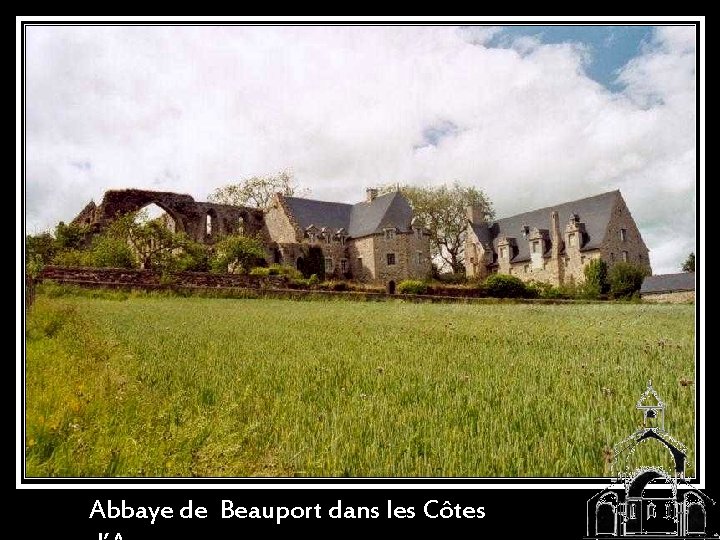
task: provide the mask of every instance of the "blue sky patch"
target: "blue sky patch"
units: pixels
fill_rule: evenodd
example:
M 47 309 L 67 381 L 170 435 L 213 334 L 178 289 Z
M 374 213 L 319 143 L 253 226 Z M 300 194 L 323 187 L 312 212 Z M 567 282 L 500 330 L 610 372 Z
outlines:
M 641 53 L 644 47 L 652 37 L 654 27 L 650 26 L 506 26 L 484 45 L 493 48 L 509 48 L 513 40 L 520 37 L 533 37 L 546 44 L 555 44 L 573 42 L 585 45 L 588 49 L 590 56 L 589 64 L 585 66 L 586 72 L 589 77 L 613 91 L 621 90 L 623 86 L 616 81 L 619 70 L 630 60 Z
M 454 136 L 459 133 L 459 129 L 457 125 L 451 121 L 447 120 L 442 120 L 424 128 L 422 132 L 423 142 L 415 147 L 415 149 L 430 146 L 437 146 L 442 139 L 450 136 Z

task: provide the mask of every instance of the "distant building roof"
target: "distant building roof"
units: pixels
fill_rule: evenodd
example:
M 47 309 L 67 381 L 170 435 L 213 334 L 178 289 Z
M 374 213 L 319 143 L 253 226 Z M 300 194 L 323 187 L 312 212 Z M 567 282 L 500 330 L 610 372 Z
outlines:
M 489 224 L 472 224 L 473 230 L 481 242 L 491 242 L 496 253 L 498 241 L 501 237 L 514 237 L 517 241 L 517 252 L 510 262 L 521 262 L 530 259 L 529 242 L 524 241 L 523 234 L 524 227 L 551 230 L 551 211 L 558 211 L 561 235 L 572 214 L 576 214 L 578 218 L 585 226 L 585 234 L 581 251 L 596 249 L 600 247 L 611 219 L 613 208 L 620 194 L 619 189 L 590 197 L 554 205 L 509 217 L 501 219 Z
M 411 228 L 412 210 L 406 198 L 398 192 L 394 192 L 379 196 L 370 202 L 361 202 L 353 205 L 349 204 L 323 201 L 294 197 L 284 197 L 284 201 L 292 213 L 301 229 L 305 229 L 311 225 L 321 228 L 326 227 L 333 230 L 344 228 L 350 237 L 361 237 L 380 232 L 387 227 L 396 227 L 405 232 Z
M 640 291 L 641 295 L 646 294 L 686 291 L 695 291 L 695 272 L 685 272 L 683 273 L 656 275 L 646 277 L 642 284 Z

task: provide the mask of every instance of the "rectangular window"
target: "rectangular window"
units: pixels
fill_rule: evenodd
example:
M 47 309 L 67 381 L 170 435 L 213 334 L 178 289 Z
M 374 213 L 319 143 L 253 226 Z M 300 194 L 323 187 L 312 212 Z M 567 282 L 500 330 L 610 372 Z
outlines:
M 331 244 L 332 240 L 332 234 L 330 233 L 326 233 L 326 242 L 327 244 Z
M 309 242 L 312 244 L 313 243 L 315 243 L 316 236 L 315 233 L 308 233 Z
M 529 269 L 529 265 L 525 264 L 527 265 L 524 265 L 523 270 L 524 268 L 524 273 L 528 273 Z
M 357 259 L 357 263 L 359 268 L 362 268 L 363 264 L 363 259 L 362 257 L 358 257 Z
M 420 251 L 419 250 L 416 254 L 416 264 L 418 265 L 422 265 L 423 263 L 423 253 Z M 474 262 L 472 258 L 470 262 Z
M 586 261 L 586 257 L 585 256 L 581 256 L 581 264 L 584 265 Z
M 576 243 L 576 238 L 575 233 L 570 233 L 568 237 L 568 241 L 569 247 L 575 247 Z
M 624 262 L 628 262 L 628 252 L 626 251 L 622 251 L 622 261 Z
M 535 253 L 539 253 L 540 249 L 539 241 L 534 241 L 532 244 L 532 252 Z
M 423 233 L 423 229 L 421 228 L 416 228 L 415 230 L 415 234 L 418 239 L 422 239 Z
M 612 253 L 611 251 L 610 256 L 611 261 L 614 261 L 615 259 L 615 255 L 613 251 Z
M 505 259 L 507 256 L 507 248 L 505 247 L 501 247 L 500 250 L 500 258 Z
M 396 264 L 396 258 L 395 253 L 387 253 L 386 256 L 387 266 L 391 266 Z
M 325 271 L 326 273 L 330 273 L 332 272 L 334 268 L 333 263 L 333 259 L 330 257 L 325 257 Z
M 389 228 L 388 229 L 384 229 L 385 239 L 388 240 L 393 240 L 395 237 L 395 229 Z
M 347 273 L 348 271 L 348 260 L 344 258 L 340 261 L 341 272 L 343 273 Z
M 627 236 L 627 230 L 623 228 L 619 231 L 620 242 L 626 242 Z

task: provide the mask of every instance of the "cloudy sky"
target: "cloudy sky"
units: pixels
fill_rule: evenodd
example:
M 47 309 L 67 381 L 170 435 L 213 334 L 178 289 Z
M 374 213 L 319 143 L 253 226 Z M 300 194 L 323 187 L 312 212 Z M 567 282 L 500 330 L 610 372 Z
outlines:
M 292 169 L 298 182 L 320 199 L 354 202 L 363 197 L 365 187 L 391 181 L 424 185 L 455 181 L 483 188 L 494 203 L 498 217 L 620 188 L 650 249 L 654 273 L 674 272 L 694 246 L 696 165 L 695 36 L 694 27 L 545 27 L 541 26 L 489 27 L 418 26 L 414 27 L 135 27 L 129 26 L 87 27 L 35 26 L 26 28 L 26 146 L 27 226 L 30 233 L 52 228 L 59 220 L 70 221 L 91 198 L 98 202 L 106 189 L 130 187 L 185 192 L 202 201 L 216 187 L 250 176 Z

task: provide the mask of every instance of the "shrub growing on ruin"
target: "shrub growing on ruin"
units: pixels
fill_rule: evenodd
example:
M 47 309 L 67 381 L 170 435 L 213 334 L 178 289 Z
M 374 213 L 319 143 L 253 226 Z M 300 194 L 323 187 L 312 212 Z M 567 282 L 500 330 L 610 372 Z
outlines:
M 400 282 L 397 289 L 400 294 L 423 294 L 427 293 L 428 287 L 427 283 L 420 280 L 405 280 Z
M 262 242 L 258 238 L 239 235 L 230 235 L 219 241 L 215 246 L 215 253 L 211 261 L 211 267 L 212 271 L 222 273 L 244 273 L 264 260 L 265 253 Z
M 489 297 L 502 298 L 526 298 L 535 296 L 535 292 L 528 288 L 522 280 L 514 276 L 502 274 L 491 274 L 485 281 L 484 285 Z

